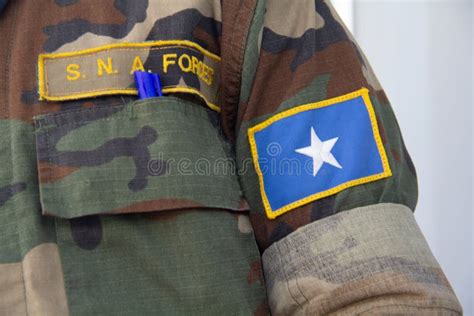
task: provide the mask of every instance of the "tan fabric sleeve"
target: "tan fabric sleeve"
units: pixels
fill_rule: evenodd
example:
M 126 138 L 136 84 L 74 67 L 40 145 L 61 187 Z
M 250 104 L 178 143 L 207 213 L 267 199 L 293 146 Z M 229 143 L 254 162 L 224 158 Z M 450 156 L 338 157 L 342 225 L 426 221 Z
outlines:
M 264 272 L 268 291 L 270 307 L 274 315 L 313 315 L 404 314 L 457 315 L 462 313 L 460 305 L 449 283 L 431 252 L 418 226 L 410 209 L 400 204 L 380 204 L 372 206 L 361 207 L 326 218 L 303 227 L 268 248 L 263 255 Z

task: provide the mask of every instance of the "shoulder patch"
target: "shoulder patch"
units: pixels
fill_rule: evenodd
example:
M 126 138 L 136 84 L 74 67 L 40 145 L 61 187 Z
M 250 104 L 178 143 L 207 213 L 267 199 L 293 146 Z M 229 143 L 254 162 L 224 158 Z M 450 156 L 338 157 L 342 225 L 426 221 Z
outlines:
M 221 109 L 216 105 L 218 94 L 220 57 L 210 52 L 193 42 L 184 40 L 171 40 L 165 41 L 134 43 L 119 43 L 78 51 L 53 54 L 40 54 L 38 61 L 38 77 L 39 95 L 41 100 L 61 101 L 79 99 L 106 95 L 123 94 L 136 95 L 137 91 L 134 83 L 133 74 L 134 70 L 151 71 L 160 74 L 163 87 L 163 93 L 171 93 L 178 92 L 195 94 L 201 97 L 209 107 L 217 111 Z
M 367 89 L 363 88 L 353 93 L 319 102 L 299 106 L 280 113 L 249 129 L 248 134 L 254 166 L 258 175 L 262 199 L 267 217 L 272 219 L 305 204 L 337 193 L 350 187 L 392 176 L 390 168 L 380 135 L 374 110 Z

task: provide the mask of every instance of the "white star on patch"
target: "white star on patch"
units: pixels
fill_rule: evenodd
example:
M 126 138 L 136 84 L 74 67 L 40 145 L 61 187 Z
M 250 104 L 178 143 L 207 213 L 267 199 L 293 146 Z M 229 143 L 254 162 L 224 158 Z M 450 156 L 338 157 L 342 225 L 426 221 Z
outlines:
M 325 141 L 321 141 L 315 132 L 313 127 L 311 127 L 311 145 L 307 147 L 301 148 L 295 150 L 296 152 L 307 156 L 313 159 L 313 176 L 316 176 L 323 164 L 327 163 L 342 170 L 342 167 L 333 155 L 331 151 L 338 139 L 338 137 Z

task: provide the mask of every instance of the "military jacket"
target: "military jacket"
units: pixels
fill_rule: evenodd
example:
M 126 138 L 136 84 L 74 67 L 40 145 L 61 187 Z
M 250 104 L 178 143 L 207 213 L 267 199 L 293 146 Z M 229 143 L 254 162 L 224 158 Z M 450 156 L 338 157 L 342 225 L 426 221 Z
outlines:
M 413 215 L 417 199 L 416 175 L 389 101 L 368 62 L 328 0 L 9 0 L 0 2 L 0 315 L 198 315 L 461 314 L 461 308 L 451 287 L 418 228 Z M 136 70 L 159 74 L 163 96 L 139 100 L 133 74 Z

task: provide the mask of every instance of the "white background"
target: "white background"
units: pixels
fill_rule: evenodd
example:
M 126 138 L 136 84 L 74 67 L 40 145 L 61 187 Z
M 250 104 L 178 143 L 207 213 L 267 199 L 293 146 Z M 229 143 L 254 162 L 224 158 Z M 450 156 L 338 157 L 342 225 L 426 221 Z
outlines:
M 333 4 L 351 29 L 368 58 L 391 101 L 401 127 L 406 144 L 417 169 L 419 181 L 419 200 L 415 215 L 434 253 L 454 288 L 463 306 L 465 315 L 474 315 L 472 302 L 474 297 L 473 278 L 473 192 L 473 131 L 472 127 L 473 117 L 473 0 L 332 0 Z

